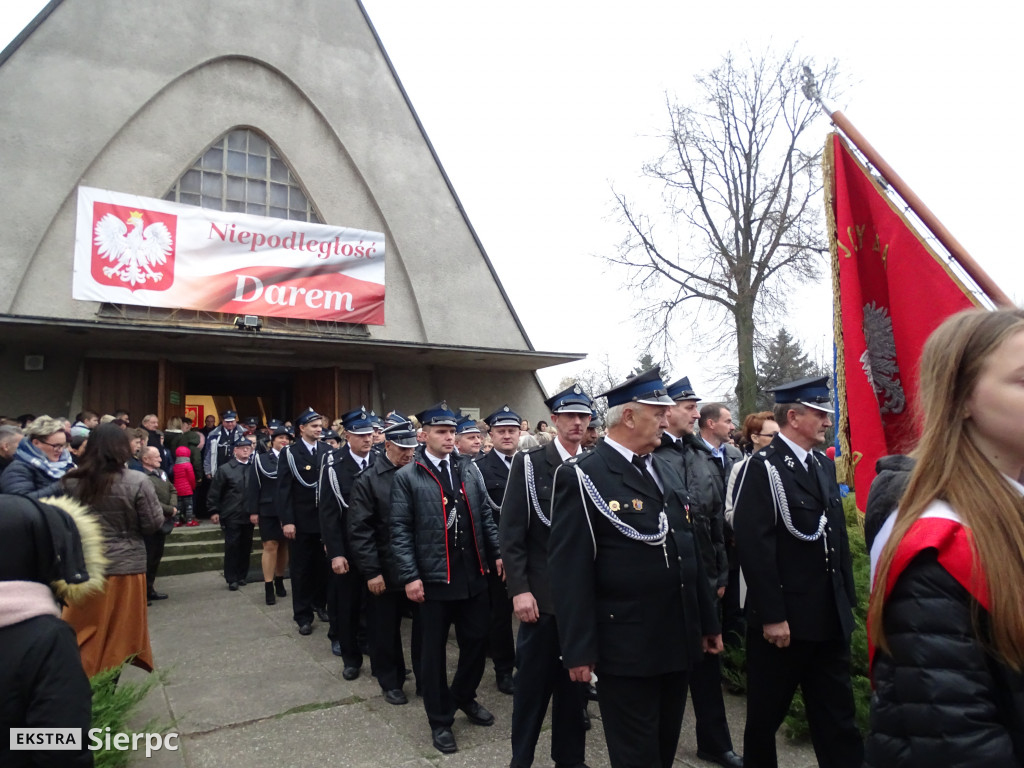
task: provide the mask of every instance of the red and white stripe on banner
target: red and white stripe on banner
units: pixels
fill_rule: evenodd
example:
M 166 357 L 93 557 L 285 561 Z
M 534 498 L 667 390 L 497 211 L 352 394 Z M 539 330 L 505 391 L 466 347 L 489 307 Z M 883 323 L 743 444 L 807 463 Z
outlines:
M 385 269 L 385 242 L 383 233 L 350 228 L 219 211 L 83 186 L 79 187 L 72 298 L 80 300 L 353 323 L 384 325 Z

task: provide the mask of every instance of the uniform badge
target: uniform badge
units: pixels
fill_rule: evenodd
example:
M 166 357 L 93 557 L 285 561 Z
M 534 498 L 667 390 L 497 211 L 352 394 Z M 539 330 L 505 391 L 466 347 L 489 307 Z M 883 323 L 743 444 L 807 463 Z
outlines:
M 611 500 L 608 505 L 610 510 L 617 513 L 620 509 L 620 503 L 616 500 Z
M 638 499 L 633 499 L 632 504 L 633 508 L 637 511 L 642 511 L 643 507 L 643 501 Z
M 306 471 L 310 471 L 312 469 L 311 465 L 306 465 L 305 468 Z
M 784 457 L 784 461 L 787 466 L 792 469 L 795 468 L 795 464 L 794 459 L 788 455 Z
M 573 392 L 578 395 L 583 393 L 582 392 L 582 391 L 578 384 L 574 387 L 574 388 Z
M 443 505 L 446 507 L 448 505 L 449 501 L 449 499 L 445 496 L 443 496 Z

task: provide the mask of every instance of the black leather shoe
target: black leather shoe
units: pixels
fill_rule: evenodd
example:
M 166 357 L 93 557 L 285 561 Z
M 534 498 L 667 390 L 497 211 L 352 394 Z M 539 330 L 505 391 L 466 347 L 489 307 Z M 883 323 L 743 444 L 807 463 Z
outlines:
M 305 623 L 298 626 L 300 627 L 298 629 L 300 635 L 309 636 L 312 632 L 312 627 L 310 623 Z
M 515 683 L 512 674 L 508 673 L 496 674 L 497 688 L 502 694 L 513 695 L 515 691 Z
M 590 768 L 584 763 L 569 764 L 565 763 L 555 763 L 555 768 Z
M 286 597 L 288 594 L 283 582 L 283 577 L 275 577 L 274 581 L 275 591 L 277 597 Z
M 265 601 L 266 605 L 271 606 L 276 604 L 276 595 L 275 595 L 273 582 L 264 582 L 265 586 Z
M 483 726 L 491 726 L 494 722 L 494 715 L 475 700 L 471 700 L 467 705 L 460 707 L 472 724 Z
M 403 705 L 408 703 L 408 699 L 401 689 L 393 689 L 384 692 L 384 698 L 387 703 L 394 705 Z
M 342 652 L 340 642 L 339 640 L 331 640 L 331 648 L 332 654 L 338 657 L 342 657 Z
M 240 588 L 238 582 L 230 582 L 228 585 L 228 589 L 231 591 L 236 591 Z
M 697 750 L 697 757 L 705 761 L 715 763 L 726 768 L 743 768 L 744 763 L 742 757 L 732 750 L 727 751 L 719 754 L 713 754 L 699 750 Z
M 585 705 L 582 712 L 583 722 L 583 727 L 584 731 L 590 731 L 592 726 L 590 715 L 588 710 Z
M 238 584 L 241 588 L 241 586 L 246 586 L 247 582 L 244 578 L 238 580 Z
M 451 729 L 446 727 L 432 728 L 432 742 L 434 747 L 439 751 L 445 754 L 451 754 L 458 751 L 456 743 Z
M 325 623 L 329 623 L 329 616 L 326 610 L 317 610 L 316 613 L 317 617 L 321 622 Z
M 148 593 L 147 598 L 150 601 L 155 601 L 168 599 L 168 595 L 157 591 L 153 591 Z
M 342 676 L 346 681 L 350 681 L 354 680 L 358 678 L 360 674 L 360 668 L 356 666 L 344 666 Z

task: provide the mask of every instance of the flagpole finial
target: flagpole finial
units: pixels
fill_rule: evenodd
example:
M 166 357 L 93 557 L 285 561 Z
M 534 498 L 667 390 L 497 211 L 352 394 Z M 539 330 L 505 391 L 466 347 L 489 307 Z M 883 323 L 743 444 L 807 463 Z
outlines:
M 831 117 L 833 112 L 832 108 L 826 103 L 819 89 L 814 75 L 811 69 L 807 64 L 802 66 L 803 73 L 802 77 L 803 81 L 802 90 L 805 97 L 811 101 L 817 102 L 826 115 Z

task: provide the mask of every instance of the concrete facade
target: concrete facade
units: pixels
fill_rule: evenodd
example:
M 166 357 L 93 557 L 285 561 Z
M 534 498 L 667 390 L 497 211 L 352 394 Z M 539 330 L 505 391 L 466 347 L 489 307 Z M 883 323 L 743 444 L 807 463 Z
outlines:
M 484 409 L 512 401 L 535 418 L 544 411 L 535 369 L 579 357 L 534 351 L 358 0 L 301 0 L 274 8 L 247 0 L 150 0 L 129 6 L 109 0 L 55 0 L 0 56 L 0 99 L 4 115 L 0 159 L 6 181 L 0 194 L 0 330 L 5 328 L 0 357 L 7 383 L 0 395 L 0 413 L 20 409 L 65 413 L 76 408 L 74 382 L 84 359 L 135 353 L 180 362 L 265 363 L 274 349 L 297 344 L 303 359 L 270 362 L 296 368 L 355 364 L 375 370 L 374 408 L 419 408 L 436 397 L 461 398 Z M 132 313 L 113 318 L 96 303 L 73 300 L 71 290 L 77 186 L 84 185 L 161 199 L 214 141 L 237 127 L 256 129 L 270 140 L 295 173 L 324 222 L 384 232 L 387 244 L 386 325 L 359 329 L 264 329 L 257 342 L 217 320 Z M 22 368 L 24 354 L 43 354 L 60 372 L 60 383 Z M 474 303 L 461 302 L 459 322 L 450 322 L 446 310 L 454 286 L 469 287 Z M 176 348 L 165 336 L 186 331 L 191 339 L 186 349 Z M 145 341 L 130 335 L 148 330 Z

